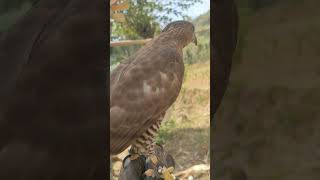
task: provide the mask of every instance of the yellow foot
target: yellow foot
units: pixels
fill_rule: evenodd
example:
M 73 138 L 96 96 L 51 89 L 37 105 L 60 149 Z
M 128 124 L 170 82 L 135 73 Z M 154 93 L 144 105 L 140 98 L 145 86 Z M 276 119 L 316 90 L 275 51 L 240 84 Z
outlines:
M 174 168 L 172 167 L 168 167 L 170 168 L 163 167 L 162 172 L 164 179 L 165 180 L 175 180 L 175 178 L 172 174 L 174 170 Z

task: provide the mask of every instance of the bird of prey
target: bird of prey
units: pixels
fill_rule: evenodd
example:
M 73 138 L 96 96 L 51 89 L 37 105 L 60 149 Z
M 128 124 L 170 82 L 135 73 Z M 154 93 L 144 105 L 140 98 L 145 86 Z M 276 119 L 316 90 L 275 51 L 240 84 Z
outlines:
M 105 104 L 107 100 L 106 93 L 106 83 L 107 65 L 105 57 L 106 47 L 105 34 L 107 12 L 105 8 L 106 2 L 101 0 L 37 0 L 29 11 L 18 19 L 8 31 L 1 33 L 0 42 L 0 180 L 7 180 L 96 180 L 107 179 L 105 164 L 105 138 L 106 115 Z
M 131 159 L 135 159 L 136 155 L 144 154 L 148 157 L 146 162 L 151 162 L 155 165 L 144 173 L 148 176 L 162 176 L 158 171 L 158 159 L 153 150 L 154 142 L 154 138 L 160 126 L 162 120 L 167 110 L 175 101 L 180 91 L 184 75 L 183 52 L 183 48 L 193 41 L 197 45 L 197 39 L 195 35 L 195 28 L 193 24 L 187 21 L 175 21 L 167 25 L 160 34 L 140 49 L 133 55 L 122 61 L 112 72 L 110 78 L 110 150 L 111 154 L 117 154 L 121 152 L 131 145 L 130 153 Z

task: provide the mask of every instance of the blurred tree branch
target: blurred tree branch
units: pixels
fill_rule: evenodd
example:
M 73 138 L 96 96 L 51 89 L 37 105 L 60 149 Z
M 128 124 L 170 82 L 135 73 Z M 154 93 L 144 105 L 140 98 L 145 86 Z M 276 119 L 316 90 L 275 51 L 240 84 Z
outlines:
M 126 23 L 117 23 L 116 27 L 113 30 L 115 36 L 121 36 L 125 35 L 127 39 L 136 39 L 141 38 L 145 39 L 154 37 L 156 33 L 160 32 L 160 24 L 166 24 L 171 21 L 173 16 L 180 17 L 185 20 L 188 16 L 184 12 L 192 6 L 197 3 L 203 2 L 200 0 L 175 0 L 171 1 L 163 0 L 156 0 L 152 1 L 142 0 L 130 0 L 129 9 L 125 11 L 126 15 Z

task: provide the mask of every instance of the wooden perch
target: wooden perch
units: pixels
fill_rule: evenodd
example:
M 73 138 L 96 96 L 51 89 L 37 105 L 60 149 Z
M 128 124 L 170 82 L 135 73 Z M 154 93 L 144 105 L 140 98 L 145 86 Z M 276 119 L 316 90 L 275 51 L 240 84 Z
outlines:
M 145 44 L 151 40 L 152 39 L 145 39 L 141 40 L 126 40 L 122 41 L 110 42 L 110 46 L 113 47 L 124 46 L 137 45 L 141 45 Z

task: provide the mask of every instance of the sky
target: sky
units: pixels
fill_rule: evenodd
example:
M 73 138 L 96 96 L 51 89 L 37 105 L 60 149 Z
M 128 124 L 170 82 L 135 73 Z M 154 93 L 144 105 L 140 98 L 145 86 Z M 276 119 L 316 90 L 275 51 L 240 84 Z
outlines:
M 189 16 L 193 19 L 194 19 L 200 15 L 201 15 L 207 12 L 210 8 L 210 0 L 202 0 L 202 3 L 197 3 L 192 7 L 191 7 L 186 11 L 184 13 Z M 183 19 L 181 17 L 177 17 L 173 14 L 168 16 L 172 18 L 172 21 L 181 20 Z M 160 23 L 160 27 L 162 28 L 167 24 L 164 24 Z
M 194 19 L 200 15 L 206 13 L 210 8 L 210 0 L 202 0 L 202 3 L 198 3 L 194 5 L 195 6 L 189 8 L 186 12 L 186 14 L 192 18 L 193 19 Z M 177 17 L 173 16 L 173 20 L 180 20 L 180 18 L 175 18 Z
M 191 18 L 193 19 L 202 14 L 206 13 L 210 8 L 210 0 L 201 0 L 204 2 L 200 4 L 201 3 L 198 3 L 194 6 L 189 9 L 187 13 L 188 13 Z

